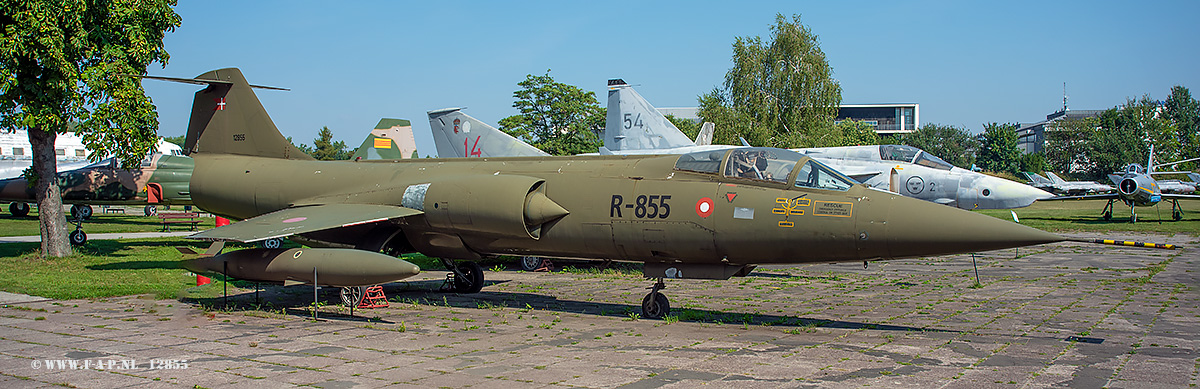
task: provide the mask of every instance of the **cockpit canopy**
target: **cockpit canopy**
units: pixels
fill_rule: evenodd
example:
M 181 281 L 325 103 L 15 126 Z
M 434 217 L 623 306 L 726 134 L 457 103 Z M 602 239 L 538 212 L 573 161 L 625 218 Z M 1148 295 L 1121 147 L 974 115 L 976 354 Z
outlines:
M 682 155 L 676 162 L 675 169 L 710 174 L 722 174 L 728 178 L 787 184 L 793 177 L 792 172 L 796 171 L 794 186 L 798 187 L 837 190 L 847 190 L 857 182 L 828 167 L 802 154 L 788 150 L 771 148 L 749 147 L 720 150 L 696 152 Z
M 937 157 L 916 147 L 904 145 L 881 145 L 879 148 L 881 160 L 887 160 L 904 162 L 917 164 L 941 170 L 951 170 L 954 166 Z

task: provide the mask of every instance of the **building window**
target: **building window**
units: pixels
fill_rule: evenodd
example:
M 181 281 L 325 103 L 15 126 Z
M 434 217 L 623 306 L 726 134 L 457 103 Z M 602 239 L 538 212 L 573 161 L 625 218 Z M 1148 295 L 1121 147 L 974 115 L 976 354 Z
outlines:
M 20 147 L 16 148 L 13 148 L 13 155 L 18 156 L 22 156 L 24 155 L 24 151 L 23 148 L 18 148 Z
M 85 157 L 85 150 L 79 149 L 77 149 L 75 154 L 76 154 L 77 157 Z
M 65 154 L 66 154 L 64 149 L 55 149 L 55 155 L 58 156 L 65 156 Z

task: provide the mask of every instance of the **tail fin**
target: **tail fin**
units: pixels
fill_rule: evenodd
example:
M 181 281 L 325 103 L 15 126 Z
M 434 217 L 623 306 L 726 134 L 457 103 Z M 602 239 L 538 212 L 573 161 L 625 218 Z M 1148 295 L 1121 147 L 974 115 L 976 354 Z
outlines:
M 1023 172 L 1027 179 L 1034 184 L 1047 184 L 1052 183 L 1046 178 L 1041 176 L 1036 173 L 1032 172 Z
M 697 145 L 674 125 L 621 79 L 609 80 L 608 107 L 604 140 L 604 146 L 613 151 L 663 149 Z
M 704 122 L 697 136 L 695 141 L 695 145 L 700 146 L 704 146 L 711 145 L 714 136 L 715 128 L 715 124 L 711 122 Z
M 467 157 L 500 157 L 545 156 L 549 154 L 517 139 L 461 112 L 461 108 L 448 108 L 428 112 L 431 129 L 440 158 Z
M 351 160 L 384 159 L 388 160 L 397 159 L 416 158 L 417 150 L 410 120 L 382 118 L 379 122 L 352 156 Z
M 1057 184 L 1062 184 L 1066 182 L 1066 181 L 1052 172 L 1046 172 L 1048 178 L 1052 183 Z
M 206 85 L 205 89 L 196 92 L 184 148 L 185 154 L 234 154 L 288 159 L 311 160 L 312 158 L 295 147 L 280 133 L 259 101 L 251 88 L 283 90 L 287 89 L 253 85 L 249 85 L 238 68 L 227 68 L 207 72 L 192 79 L 146 76 L 142 78 Z

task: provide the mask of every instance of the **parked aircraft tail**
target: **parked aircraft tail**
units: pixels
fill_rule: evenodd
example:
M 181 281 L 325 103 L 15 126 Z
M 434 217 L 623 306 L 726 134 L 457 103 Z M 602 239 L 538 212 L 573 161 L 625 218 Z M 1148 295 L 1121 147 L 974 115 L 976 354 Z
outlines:
M 206 85 L 205 89 L 196 92 L 184 148 L 184 154 L 233 154 L 287 159 L 308 160 L 312 158 L 292 145 L 278 130 L 251 88 L 286 90 L 282 88 L 249 85 L 238 68 L 227 68 L 207 72 L 192 79 L 150 76 L 142 78 Z
M 699 140 L 693 142 L 626 83 L 620 79 L 609 80 L 608 107 L 604 140 L 604 146 L 612 151 L 631 150 L 662 149 L 699 145 Z M 711 136 L 707 142 L 711 144 Z
M 410 120 L 382 118 L 351 157 L 352 160 L 382 159 L 387 160 L 413 158 L 417 158 L 417 150 Z
M 697 136 L 695 141 L 695 145 L 700 146 L 704 146 L 711 145 L 713 140 L 715 129 L 715 124 L 711 122 L 704 122 Z
M 466 157 L 523 156 L 545 156 L 549 154 L 517 139 L 462 112 L 462 108 L 448 108 L 428 112 L 430 124 L 439 158 Z
M 1035 185 L 1051 184 L 1051 181 L 1045 177 L 1033 172 L 1023 172 L 1027 179 Z
M 1066 181 L 1054 173 L 1052 172 L 1047 171 L 1046 173 L 1049 180 L 1054 184 L 1064 184 L 1067 182 Z

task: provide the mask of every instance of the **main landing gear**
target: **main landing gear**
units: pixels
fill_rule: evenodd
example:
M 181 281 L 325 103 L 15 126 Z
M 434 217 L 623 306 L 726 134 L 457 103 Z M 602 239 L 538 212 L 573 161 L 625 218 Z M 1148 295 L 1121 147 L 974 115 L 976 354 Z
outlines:
M 20 202 L 14 202 L 9 204 L 9 208 L 10 214 L 16 217 L 22 217 L 27 216 L 30 210 L 30 207 L 28 203 Z
M 70 213 L 73 219 L 81 219 L 85 220 L 90 218 L 93 214 L 93 209 L 90 205 L 82 204 L 76 204 L 71 206 Z
M 1103 219 L 1107 221 L 1112 219 L 1112 215 L 1114 199 L 1109 199 L 1105 207 L 1102 211 L 1102 215 Z
M 1172 198 L 1172 218 L 1174 221 L 1178 221 L 1182 220 L 1183 215 L 1182 210 L 1178 203 L 1178 199 Z
M 642 316 L 651 319 L 661 319 L 670 314 L 670 306 L 669 301 L 665 295 L 658 292 L 666 287 L 661 276 L 659 277 L 654 285 L 650 288 L 651 292 L 646 295 L 642 302 Z
M 457 265 L 447 259 L 441 259 L 443 265 L 452 272 L 447 275 L 447 283 L 451 286 L 451 290 L 457 293 L 475 293 L 480 292 L 484 284 L 484 276 L 483 269 L 478 263 L 471 261 L 467 261 Z

